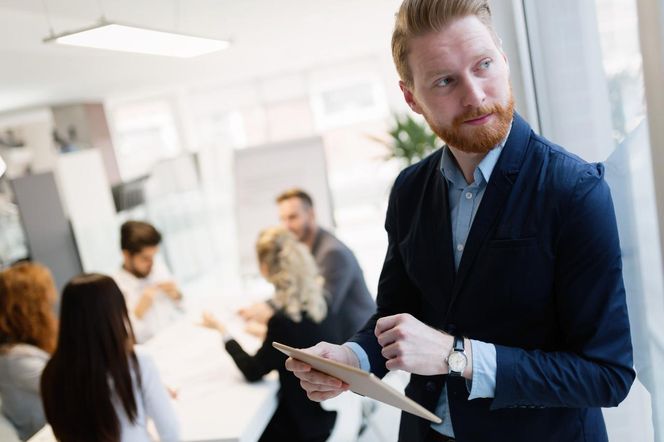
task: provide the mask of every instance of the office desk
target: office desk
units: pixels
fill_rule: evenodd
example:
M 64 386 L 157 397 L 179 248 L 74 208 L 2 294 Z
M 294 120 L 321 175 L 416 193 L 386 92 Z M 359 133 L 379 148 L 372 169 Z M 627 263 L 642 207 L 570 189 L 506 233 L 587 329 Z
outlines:
M 151 339 L 144 347 L 154 358 L 165 383 L 177 391 L 176 409 L 180 418 L 183 441 L 230 441 L 247 442 L 257 440 L 273 414 L 277 404 L 276 393 L 279 383 L 275 372 L 262 381 L 254 384 L 248 384 L 224 348 L 218 332 L 194 325 L 192 319 L 186 319 Z M 242 333 L 238 325 L 231 322 L 227 326 L 239 342 L 251 353 L 259 347 L 259 341 Z
M 276 394 L 279 384 L 275 371 L 262 381 L 254 384 L 247 383 L 224 348 L 218 333 L 195 325 L 193 317 L 189 317 L 162 332 L 142 347 L 153 356 L 165 384 L 177 390 L 177 400 L 173 402 L 180 420 L 182 440 L 189 441 L 253 442 L 258 439 L 273 414 L 277 404 Z M 229 330 L 250 354 L 259 347 L 260 341 L 241 332 L 241 325 L 232 321 L 228 323 Z M 50 442 L 55 440 L 48 426 L 31 438 L 30 442 Z

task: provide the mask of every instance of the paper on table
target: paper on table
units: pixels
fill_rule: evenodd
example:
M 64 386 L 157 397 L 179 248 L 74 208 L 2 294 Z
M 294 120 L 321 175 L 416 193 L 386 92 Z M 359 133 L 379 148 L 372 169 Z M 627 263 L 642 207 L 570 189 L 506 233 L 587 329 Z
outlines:
M 287 355 L 310 365 L 317 370 L 339 379 L 348 384 L 353 392 L 372 398 L 410 413 L 436 423 L 443 422 L 440 418 L 428 410 L 378 378 L 372 374 L 351 366 L 310 354 L 277 342 L 273 342 L 273 347 Z

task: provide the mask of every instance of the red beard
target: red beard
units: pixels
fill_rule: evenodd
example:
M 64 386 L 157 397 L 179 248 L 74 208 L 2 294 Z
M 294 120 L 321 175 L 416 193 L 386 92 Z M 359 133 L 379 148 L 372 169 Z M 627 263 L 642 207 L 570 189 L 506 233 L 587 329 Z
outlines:
M 448 145 L 467 153 L 485 153 L 491 150 L 505 138 L 509 129 L 513 117 L 514 107 L 514 101 L 511 93 L 509 100 L 506 106 L 498 104 L 476 108 L 454 118 L 451 127 L 442 127 L 435 124 L 431 119 L 424 115 L 426 120 L 433 131 L 437 135 Z M 483 116 L 493 112 L 493 121 L 489 124 L 478 126 L 470 126 L 462 129 L 463 122 Z

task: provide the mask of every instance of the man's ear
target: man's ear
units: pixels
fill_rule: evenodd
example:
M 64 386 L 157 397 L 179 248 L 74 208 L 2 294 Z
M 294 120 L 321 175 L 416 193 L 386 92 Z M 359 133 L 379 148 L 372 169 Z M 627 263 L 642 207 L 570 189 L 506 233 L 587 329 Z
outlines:
M 405 101 L 413 111 L 419 114 L 422 114 L 421 108 L 417 103 L 415 99 L 414 95 L 411 89 L 403 81 L 399 81 L 399 86 L 404 96 Z
M 315 211 L 313 207 L 309 207 L 308 210 L 310 217 L 310 218 L 315 225 L 316 223 L 316 215 Z

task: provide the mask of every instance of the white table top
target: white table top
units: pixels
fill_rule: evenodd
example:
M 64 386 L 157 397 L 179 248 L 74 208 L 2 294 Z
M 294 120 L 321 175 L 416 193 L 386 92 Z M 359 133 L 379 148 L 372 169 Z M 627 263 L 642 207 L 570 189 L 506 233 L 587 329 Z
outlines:
M 232 359 L 225 350 L 218 332 L 193 325 L 192 319 L 186 319 L 161 333 L 143 347 L 153 356 L 159 369 L 163 380 L 167 385 L 177 390 L 176 410 L 180 418 L 183 441 L 234 441 L 247 442 L 257 440 L 273 414 L 277 403 L 276 395 L 279 385 L 276 373 L 270 374 L 265 380 L 253 384 L 247 383 Z M 228 323 L 229 328 L 238 341 L 251 353 L 259 347 L 260 341 L 241 332 L 239 324 Z
M 254 384 L 247 383 L 224 348 L 218 332 L 195 325 L 194 318 L 189 317 L 162 332 L 142 347 L 153 356 L 165 384 L 177 390 L 177 399 L 174 403 L 181 425 L 183 441 L 199 441 L 250 442 L 258 439 L 273 414 L 277 404 L 276 394 L 279 384 L 275 371 L 262 381 Z M 243 333 L 239 322 L 229 321 L 227 325 L 229 330 L 250 354 L 259 347 L 260 341 Z M 42 442 L 55 440 L 48 426 L 32 437 L 29 442 Z

